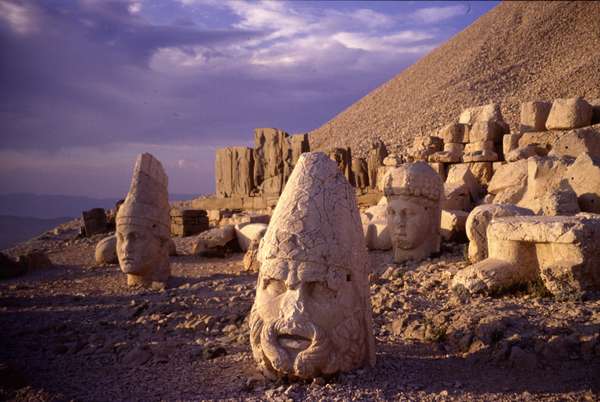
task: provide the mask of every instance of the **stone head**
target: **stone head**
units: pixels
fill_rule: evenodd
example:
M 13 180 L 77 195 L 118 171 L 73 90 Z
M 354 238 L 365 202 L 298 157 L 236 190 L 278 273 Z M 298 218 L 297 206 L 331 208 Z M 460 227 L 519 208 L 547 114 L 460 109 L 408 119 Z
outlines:
M 137 161 L 130 190 L 124 202 L 119 208 L 116 219 L 117 254 L 121 270 L 128 275 L 128 284 L 149 286 L 156 282 L 165 283 L 170 274 L 169 261 L 170 220 L 167 187 L 167 179 L 158 160 L 148 154 L 141 154 Z
M 424 162 L 417 162 L 404 164 L 388 172 L 384 180 L 384 191 L 388 205 L 386 214 L 396 262 L 400 262 L 406 259 L 421 259 L 438 250 L 440 240 L 439 229 L 441 213 L 441 198 L 443 194 L 443 185 L 440 176 Z
M 321 153 L 304 153 L 300 158 L 276 207 L 267 232 L 261 242 L 258 254 L 260 266 L 256 295 L 250 318 L 251 342 L 254 357 L 262 370 L 271 377 L 310 378 L 348 370 L 374 362 L 374 354 L 369 295 L 366 247 L 353 190 L 334 162 Z

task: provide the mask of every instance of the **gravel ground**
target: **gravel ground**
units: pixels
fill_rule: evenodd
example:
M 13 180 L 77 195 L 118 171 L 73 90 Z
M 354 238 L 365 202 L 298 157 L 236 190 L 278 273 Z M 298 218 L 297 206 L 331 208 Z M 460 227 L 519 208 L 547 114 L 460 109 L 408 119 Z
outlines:
M 321 127 L 311 132 L 311 149 L 318 150 L 335 146 L 351 146 L 353 156 L 364 156 L 372 139 L 381 138 L 392 151 L 401 153 L 416 136 L 427 135 L 457 118 L 463 109 L 492 102 L 501 102 L 504 117 L 513 130 L 517 130 L 521 102 L 579 96 L 589 99 L 600 99 L 600 2 L 508 2 L 500 4 L 453 38 L 343 111 Z
M 371 288 L 377 349 L 377 366 L 307 383 L 268 382 L 256 371 L 249 348 L 247 318 L 253 299 L 256 274 L 242 271 L 242 254 L 233 254 L 219 260 L 190 255 L 193 238 L 176 239 L 179 255 L 172 258 L 173 278 L 167 291 L 155 292 L 126 288 L 125 278 L 116 265 L 97 266 L 93 259 L 95 243 L 102 237 L 74 240 L 77 223 L 72 223 L 8 251 L 14 255 L 33 248 L 46 250 L 55 266 L 32 271 L 25 276 L 0 282 L 0 400 L 300 400 L 502 400 L 598 400 L 600 389 L 600 298 L 593 295 L 587 300 L 554 300 L 536 286 L 495 297 L 462 298 L 448 291 L 449 280 L 463 265 L 464 244 L 445 244 L 442 255 L 418 264 L 393 265 L 390 252 L 370 252 L 373 271 Z

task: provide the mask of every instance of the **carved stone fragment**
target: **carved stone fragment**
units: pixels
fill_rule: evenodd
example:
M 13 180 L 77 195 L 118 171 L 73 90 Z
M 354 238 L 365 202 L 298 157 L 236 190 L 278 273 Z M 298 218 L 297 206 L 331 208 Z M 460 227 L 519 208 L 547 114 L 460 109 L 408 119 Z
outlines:
M 282 377 L 307 379 L 374 364 L 375 355 L 368 278 L 368 258 L 354 191 L 335 163 L 322 153 L 305 153 L 299 159 L 274 211 L 271 222 L 259 248 L 258 259 L 260 266 L 256 295 L 250 318 L 250 341 L 254 358 L 260 368 L 271 378 Z

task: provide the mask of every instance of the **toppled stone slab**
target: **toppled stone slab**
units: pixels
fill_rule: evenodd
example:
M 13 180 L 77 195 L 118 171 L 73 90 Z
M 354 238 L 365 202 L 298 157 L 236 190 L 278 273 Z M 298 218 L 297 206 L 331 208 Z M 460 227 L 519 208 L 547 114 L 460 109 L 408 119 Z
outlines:
M 504 133 L 505 127 L 494 120 L 487 120 L 483 121 L 476 121 L 472 124 L 468 130 L 468 137 L 470 143 L 477 142 L 481 142 L 488 141 L 497 142 L 501 138 Z
M 479 180 L 474 175 L 471 168 L 473 164 L 461 163 L 463 164 L 454 164 L 449 167 L 446 183 L 463 184 L 467 186 L 472 200 L 479 200 L 484 194 L 483 188 Z
M 471 125 L 478 121 L 504 121 L 500 110 L 500 106 L 494 102 L 489 104 L 465 109 L 459 116 L 459 123 Z
M 511 286 L 535 280 L 539 277 L 549 291 L 559 298 L 577 295 L 590 291 L 600 290 L 600 249 L 597 245 L 600 241 L 600 215 L 583 213 L 573 216 L 524 216 L 497 218 L 492 221 L 487 229 L 489 257 L 459 272 L 453 279 L 452 287 L 468 291 L 472 293 L 483 292 L 492 293 Z
M 515 133 L 511 134 L 505 134 L 502 138 L 502 147 L 503 153 L 506 157 L 510 152 L 511 151 L 518 148 L 518 142 L 522 135 L 521 133 Z
M 491 162 L 498 161 L 499 157 L 497 153 L 493 151 L 485 150 L 475 151 L 467 153 L 466 151 L 461 160 L 465 162 Z
M 544 147 L 537 144 L 529 144 L 523 147 L 519 147 L 512 150 L 505 154 L 505 160 L 508 162 L 514 162 L 519 160 L 526 159 L 533 156 L 545 156 L 548 154 L 548 150 Z
M 466 221 L 466 234 L 469 241 L 468 252 L 468 258 L 473 263 L 483 260 L 488 257 L 487 240 L 487 227 L 494 218 L 510 216 L 522 216 L 533 215 L 533 211 L 510 204 L 486 204 L 475 207 L 469 215 Z
M 237 243 L 235 229 L 233 225 L 225 225 L 221 227 L 211 229 L 202 233 L 197 236 L 195 244 L 193 248 L 193 253 L 199 255 L 210 257 L 222 257 L 228 249 L 237 249 Z
M 550 130 L 567 130 L 591 125 L 592 115 L 592 108 L 589 103 L 579 97 L 574 98 L 562 99 L 554 100 L 546 122 L 546 128 Z
M 520 132 L 543 131 L 546 129 L 546 121 L 553 103 L 541 101 L 533 101 L 531 102 L 526 102 L 521 104 L 520 115 Z
M 491 180 L 488 185 L 488 192 L 503 200 L 503 202 L 497 202 L 495 198 L 495 203 L 510 203 L 515 204 L 521 199 L 525 192 L 527 187 L 527 181 L 528 167 L 527 160 L 520 160 L 518 161 L 497 166 L 497 168 Z

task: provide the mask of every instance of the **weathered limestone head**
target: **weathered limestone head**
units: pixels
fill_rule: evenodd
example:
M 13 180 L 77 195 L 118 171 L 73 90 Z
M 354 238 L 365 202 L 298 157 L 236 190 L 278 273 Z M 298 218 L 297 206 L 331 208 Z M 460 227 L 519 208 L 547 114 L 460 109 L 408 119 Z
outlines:
M 271 378 L 280 377 L 309 379 L 374 363 L 375 356 L 372 329 L 372 315 L 369 293 L 367 253 L 354 191 L 335 163 L 323 153 L 304 153 L 300 157 L 277 204 L 267 231 L 260 244 L 258 258 L 260 265 L 256 296 L 250 318 L 250 337 L 253 354 L 260 368 Z
M 425 162 L 417 162 L 404 164 L 389 171 L 384 180 L 384 193 L 388 201 L 387 216 L 388 225 L 394 251 L 394 262 L 402 262 L 408 260 L 418 260 L 426 258 L 433 253 L 439 251 L 440 243 L 440 233 L 441 203 L 443 195 L 443 184 L 439 175 Z
M 164 287 L 170 274 L 169 258 L 170 222 L 167 185 L 168 179 L 160 162 L 150 154 L 145 153 L 138 156 L 135 166 L 129 192 L 124 202 L 119 209 L 116 218 L 117 252 L 119 263 L 122 271 L 127 274 L 128 285 L 133 286 L 139 285 L 147 287 Z

